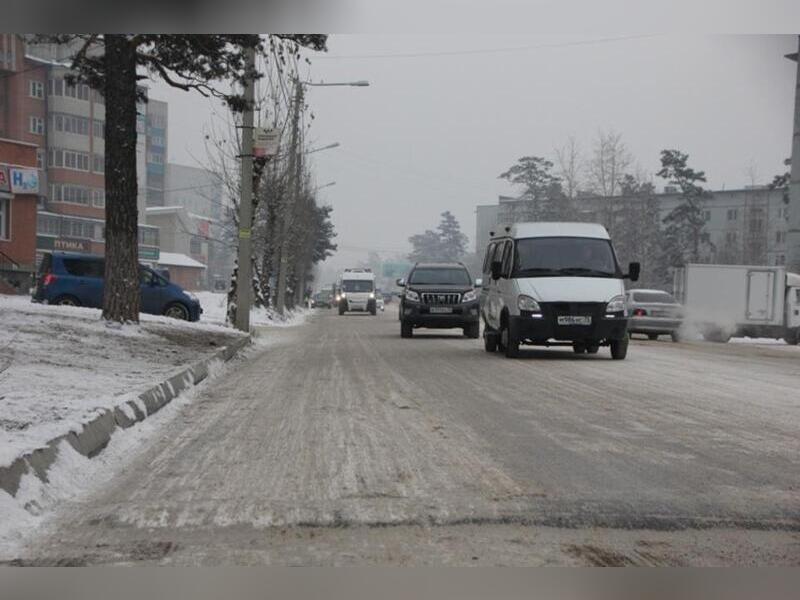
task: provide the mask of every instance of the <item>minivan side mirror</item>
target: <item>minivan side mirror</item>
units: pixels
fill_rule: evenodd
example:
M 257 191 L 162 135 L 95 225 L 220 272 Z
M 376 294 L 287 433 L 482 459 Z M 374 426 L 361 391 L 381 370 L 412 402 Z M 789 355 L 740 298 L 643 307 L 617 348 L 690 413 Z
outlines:
M 396 283 L 398 287 L 405 287 L 406 283 L 404 278 L 398 278 L 396 281 Z
M 639 262 L 629 262 L 628 274 L 623 277 L 629 279 L 633 282 L 638 281 L 640 274 L 641 266 Z
M 474 283 L 474 287 L 478 288 L 482 287 L 483 283 L 483 282 L 482 278 L 477 278 Z
M 501 277 L 502 271 L 502 261 L 495 261 L 491 263 L 491 276 L 493 280 L 497 280 Z

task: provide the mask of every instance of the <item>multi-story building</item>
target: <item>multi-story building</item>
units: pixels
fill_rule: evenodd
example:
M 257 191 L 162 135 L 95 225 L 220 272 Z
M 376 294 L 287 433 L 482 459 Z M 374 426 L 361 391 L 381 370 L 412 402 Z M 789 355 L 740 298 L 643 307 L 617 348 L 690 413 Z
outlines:
M 186 255 L 206 265 L 204 286 L 211 287 L 218 281 L 228 281 L 233 268 L 234 254 L 230 235 L 231 224 L 230 211 L 225 201 L 222 182 L 218 175 L 205 169 L 169 163 L 166 170 L 164 197 L 164 206 L 150 206 L 147 210 L 147 223 L 158 226 L 161 233 L 161 246 L 164 251 Z
M 168 104 L 154 99 L 149 99 L 146 105 L 146 111 L 144 120 L 145 130 L 145 140 L 146 202 L 146 206 L 165 206 L 165 197 L 164 193 L 166 181 Z
M 762 185 L 741 189 L 712 191 L 709 197 L 701 201 L 705 220 L 706 252 L 704 259 L 708 262 L 732 264 L 783 265 L 787 259 L 787 238 L 789 206 L 783 190 L 772 190 Z M 491 231 L 500 224 L 514 222 L 527 212 L 524 200 L 501 196 L 498 204 L 478 206 L 476 212 L 476 252 L 482 253 Z M 624 222 L 626 203 L 641 198 L 620 196 L 609 198 L 588 195 L 576 198 L 573 202 L 581 220 L 607 223 L 609 216 L 609 205 L 613 206 L 615 226 L 621 228 L 637 225 Z M 654 194 L 653 198 L 658 204 L 661 227 L 664 219 L 682 201 L 679 193 L 672 188 L 665 193 Z
M 53 44 L 28 45 L 19 35 L 5 34 L 0 37 L 0 68 L 4 71 L 0 80 L 0 136 L 37 145 L 37 165 L 39 169 L 39 200 L 36 224 L 36 239 L 37 265 L 43 252 L 54 250 L 66 250 L 99 254 L 104 251 L 105 181 L 105 106 L 102 95 L 85 84 L 71 84 L 68 79 L 71 48 Z M 140 191 L 138 200 L 140 216 L 140 255 L 143 260 L 154 262 L 158 257 L 158 229 L 144 223 L 145 192 Z M 137 156 L 140 189 L 146 189 L 146 129 L 142 127 Z M 144 113 L 148 104 L 141 103 L 140 110 Z

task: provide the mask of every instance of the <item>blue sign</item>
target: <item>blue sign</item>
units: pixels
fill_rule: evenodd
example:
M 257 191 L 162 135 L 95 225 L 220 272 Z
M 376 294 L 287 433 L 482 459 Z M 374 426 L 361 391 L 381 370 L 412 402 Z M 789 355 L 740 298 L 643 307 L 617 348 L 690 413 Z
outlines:
M 25 194 L 39 194 L 39 179 L 38 170 L 34 169 L 10 168 L 11 189 L 12 193 Z

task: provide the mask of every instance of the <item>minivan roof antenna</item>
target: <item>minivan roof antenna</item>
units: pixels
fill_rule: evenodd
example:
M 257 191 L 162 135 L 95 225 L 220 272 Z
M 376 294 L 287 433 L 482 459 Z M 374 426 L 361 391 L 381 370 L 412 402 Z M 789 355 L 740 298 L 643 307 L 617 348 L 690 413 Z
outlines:
M 506 226 L 505 229 L 506 232 L 510 232 L 510 228 L 511 230 L 510 226 Z
M 495 234 L 495 232 L 493 231 L 488 232 L 490 233 L 490 237 L 494 236 Z

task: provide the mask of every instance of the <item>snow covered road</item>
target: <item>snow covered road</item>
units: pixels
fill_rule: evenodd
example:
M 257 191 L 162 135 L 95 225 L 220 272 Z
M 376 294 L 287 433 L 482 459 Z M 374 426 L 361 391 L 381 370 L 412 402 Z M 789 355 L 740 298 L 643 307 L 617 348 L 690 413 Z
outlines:
M 484 354 L 481 343 L 448 333 L 422 333 L 402 340 L 392 305 L 377 317 L 319 312 L 302 326 L 268 330 L 268 347 L 210 384 L 164 425 L 149 447 L 131 455 L 119 474 L 94 492 L 66 504 L 17 557 L 24 563 L 65 564 L 146 562 L 172 564 L 800 564 L 800 427 L 799 348 L 738 344 L 634 342 L 627 361 L 611 361 L 605 348 L 593 357 L 560 350 L 529 350 L 520 361 Z

